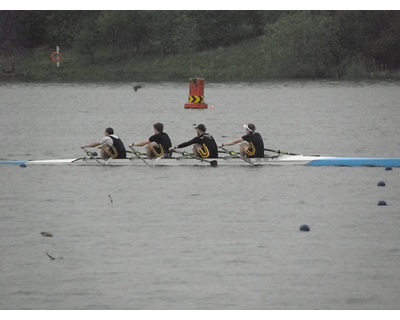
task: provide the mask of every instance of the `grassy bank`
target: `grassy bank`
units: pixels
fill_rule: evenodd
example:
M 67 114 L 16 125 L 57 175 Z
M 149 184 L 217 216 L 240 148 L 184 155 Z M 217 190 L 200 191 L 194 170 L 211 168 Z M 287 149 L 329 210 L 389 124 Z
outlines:
M 53 49 L 49 48 L 38 48 L 31 51 L 1 58 L 1 65 L 3 70 L 7 70 L 12 64 L 16 69 L 11 73 L 1 72 L 0 81 L 54 82 L 141 82 L 164 81 L 184 81 L 192 77 L 203 77 L 212 82 L 236 81 L 241 82 L 271 80 L 271 74 L 277 74 L 273 70 L 274 64 L 267 65 L 265 57 L 265 48 L 262 39 L 253 39 L 236 46 L 220 48 L 211 51 L 173 55 L 150 55 L 132 56 L 130 52 L 104 50 L 96 52 L 93 60 L 86 56 L 82 56 L 74 50 L 62 51 L 63 59 L 59 68 L 49 59 Z M 400 79 L 400 72 L 373 70 L 360 63 L 354 61 L 331 77 L 337 79 Z

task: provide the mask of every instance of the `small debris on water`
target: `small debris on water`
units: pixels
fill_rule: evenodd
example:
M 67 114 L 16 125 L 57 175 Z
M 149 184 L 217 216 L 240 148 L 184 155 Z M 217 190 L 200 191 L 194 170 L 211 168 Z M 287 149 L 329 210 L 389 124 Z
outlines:
M 135 92 L 138 92 L 136 91 L 144 86 L 142 84 L 138 84 L 133 87 L 133 88 Z
M 383 181 L 379 181 L 377 185 L 382 187 L 387 185 L 385 183 L 384 181 Z
M 51 259 L 49 260 L 53 260 L 52 261 L 56 259 L 49 254 L 48 253 L 46 250 L 46 255 Z
M 113 205 L 113 200 L 110 194 L 108 195 L 110 199 L 111 205 Z
M 53 234 L 48 232 L 41 232 L 41 235 L 47 237 L 53 237 Z

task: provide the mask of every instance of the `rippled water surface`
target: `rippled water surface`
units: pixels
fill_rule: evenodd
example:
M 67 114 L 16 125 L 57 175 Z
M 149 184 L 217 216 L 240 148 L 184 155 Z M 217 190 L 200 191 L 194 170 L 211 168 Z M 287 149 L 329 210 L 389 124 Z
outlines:
M 37 166 L 33 167 L 1 166 L 0 219 L 0 309 L 400 309 L 400 224 L 399 169 L 388 171 L 382 168 L 264 167 L 109 167 Z M 188 92 L 188 83 L 147 84 L 136 92 L 127 84 L 72 85 L 68 84 L 1 84 L 0 89 L 0 158 L 16 160 L 70 158 L 82 156 L 80 146 L 98 140 L 107 126 L 112 126 L 126 144 L 148 138 L 152 133 L 152 124 L 161 121 L 175 144 L 191 139 L 194 135 L 193 124 L 204 123 L 220 144 L 242 136 L 244 123 L 254 122 L 269 148 L 307 154 L 366 157 L 400 157 L 400 84 L 396 82 L 287 82 L 254 84 L 206 84 L 205 99 L 211 108 L 204 110 L 184 110 Z M 299 227 L 305 223 L 311 228 L 311 232 L 300 232 Z M 386 207 L 376 206 L 381 199 L 388 203 Z M 43 237 L 40 232 L 50 232 L 54 237 Z M 377 187 L 378 181 L 386 181 L 386 187 Z M 56 259 L 51 261 L 46 252 Z

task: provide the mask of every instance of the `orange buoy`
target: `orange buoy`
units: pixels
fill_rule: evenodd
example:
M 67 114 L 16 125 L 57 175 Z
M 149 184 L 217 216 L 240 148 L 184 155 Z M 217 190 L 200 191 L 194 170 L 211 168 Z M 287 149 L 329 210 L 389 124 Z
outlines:
M 191 78 L 189 84 L 189 102 L 184 105 L 185 110 L 186 109 L 204 109 L 208 107 L 208 106 L 204 101 L 204 84 L 205 82 L 203 78 Z

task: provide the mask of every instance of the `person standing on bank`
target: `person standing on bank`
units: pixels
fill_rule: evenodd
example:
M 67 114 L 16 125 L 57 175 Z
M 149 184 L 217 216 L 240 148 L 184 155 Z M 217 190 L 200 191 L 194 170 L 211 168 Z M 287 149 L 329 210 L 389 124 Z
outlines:
M 248 124 L 243 126 L 246 130 L 246 135 L 242 136 L 241 138 L 227 143 L 222 143 L 222 147 L 226 146 L 230 146 L 241 142 L 240 149 L 240 154 L 242 157 L 257 158 L 264 158 L 264 145 L 262 137 L 258 132 L 255 132 L 256 128 L 252 122 Z
M 154 134 L 147 140 L 140 142 L 136 143 L 132 143 L 132 147 L 135 146 L 146 146 L 147 148 L 146 152 L 149 159 L 153 159 L 159 157 L 170 158 L 171 154 L 169 150 L 172 146 L 171 140 L 167 133 L 163 132 L 164 128 L 163 124 L 158 122 L 153 125 L 154 130 Z
M 126 150 L 123 143 L 119 137 L 114 134 L 113 128 L 108 127 L 105 131 L 105 135 L 99 142 L 95 142 L 81 147 L 83 149 L 88 147 L 93 148 L 101 145 L 101 158 L 105 160 L 112 158 L 122 159 L 126 158 Z
M 195 127 L 198 135 L 191 140 L 180 144 L 170 149 L 171 150 L 183 148 L 188 146 L 193 145 L 193 155 L 204 159 L 209 158 L 218 158 L 218 148 L 217 144 L 214 139 L 210 134 L 206 133 L 206 128 L 204 124 L 200 124 Z

